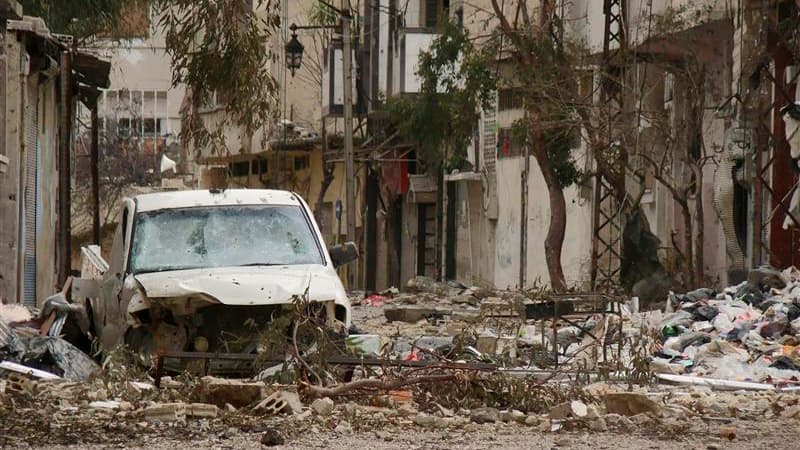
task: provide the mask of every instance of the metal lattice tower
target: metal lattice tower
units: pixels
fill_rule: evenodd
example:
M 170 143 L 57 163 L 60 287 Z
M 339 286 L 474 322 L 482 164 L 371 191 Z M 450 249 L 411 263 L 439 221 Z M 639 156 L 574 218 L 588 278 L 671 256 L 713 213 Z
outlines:
M 759 53 L 768 54 L 772 64 L 758 64 L 757 73 L 749 74 L 756 90 L 760 92 L 755 113 L 756 117 L 754 150 L 752 154 L 753 166 L 753 192 L 754 202 L 752 260 L 753 266 L 768 262 L 777 267 L 800 264 L 800 218 L 790 214 L 790 198 L 798 187 L 796 174 L 791 168 L 793 164 L 780 111 L 782 107 L 795 102 L 795 87 L 798 82 L 800 71 L 786 72 L 787 68 L 800 65 L 800 56 L 797 45 L 799 32 L 796 25 L 800 20 L 797 10 L 781 11 L 780 3 L 765 2 L 751 6 L 761 9 L 760 43 L 767 45 Z M 783 230 L 782 223 L 787 216 L 791 222 L 791 228 Z M 783 21 L 784 27 L 778 26 Z
M 616 191 L 607 178 L 598 174 L 595 184 L 593 220 L 593 245 L 591 275 L 591 282 L 593 290 L 610 291 L 618 284 L 621 264 L 622 242 L 621 204 Z M 622 59 L 627 46 L 626 31 L 626 0 L 604 0 L 605 32 L 604 38 L 601 94 L 606 122 L 605 127 L 606 141 L 611 146 L 619 145 L 622 140 L 620 123 L 624 110 L 624 94 L 622 88 L 624 75 Z M 624 151 L 620 146 L 619 151 Z

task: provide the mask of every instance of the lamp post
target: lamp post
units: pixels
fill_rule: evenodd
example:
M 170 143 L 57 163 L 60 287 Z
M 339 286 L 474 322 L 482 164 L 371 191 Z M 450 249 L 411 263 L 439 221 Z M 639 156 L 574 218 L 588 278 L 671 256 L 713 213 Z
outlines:
M 356 242 L 356 219 L 355 182 L 352 121 L 353 117 L 352 102 L 353 98 L 352 85 L 352 63 L 350 25 L 352 18 L 350 14 L 349 0 L 343 0 L 343 9 L 336 8 L 324 1 L 319 1 L 324 4 L 339 15 L 342 39 L 343 63 L 343 80 L 344 84 L 343 101 L 345 178 L 346 191 L 347 241 Z M 293 24 L 289 27 L 292 32 L 291 40 L 285 46 L 287 66 L 293 76 L 301 66 L 304 47 L 297 38 L 296 29 L 314 29 L 335 28 L 335 26 L 300 26 Z M 351 271 L 350 286 L 354 282 Z

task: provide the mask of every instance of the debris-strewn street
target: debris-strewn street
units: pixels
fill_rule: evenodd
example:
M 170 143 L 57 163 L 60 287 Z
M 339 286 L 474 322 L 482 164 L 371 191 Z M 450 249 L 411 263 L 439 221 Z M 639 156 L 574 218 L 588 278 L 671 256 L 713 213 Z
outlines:
M 0 374 L 0 441 L 5 448 L 108 448 L 166 448 L 177 446 L 243 448 L 281 445 L 290 448 L 349 448 L 356 444 L 380 448 L 482 448 L 499 445 L 510 448 L 748 448 L 780 445 L 800 418 L 799 374 L 795 346 L 800 273 L 793 268 L 782 272 L 763 267 L 752 272 L 748 281 L 717 293 L 709 288 L 670 296 L 662 310 L 636 312 L 636 301 L 613 303 L 619 314 L 575 311 L 581 303 L 569 307 L 569 314 L 552 316 L 556 303 L 570 304 L 570 295 L 553 298 L 542 292 L 496 292 L 417 277 L 404 289 L 353 298 L 354 329 L 344 342 L 344 352 L 326 356 L 332 362 L 355 356 L 354 373 L 342 379 L 321 355 L 289 358 L 280 366 L 271 365 L 254 379 L 178 374 L 157 379 L 121 352 L 108 355 L 93 371 L 76 375 L 60 362 L 61 346 L 32 353 L 31 344 L 45 338 L 73 348 L 62 339 L 37 337 L 42 321 L 22 307 L 4 306 L 0 311 L 4 361 Z M 29 351 L 15 354 L 21 342 Z

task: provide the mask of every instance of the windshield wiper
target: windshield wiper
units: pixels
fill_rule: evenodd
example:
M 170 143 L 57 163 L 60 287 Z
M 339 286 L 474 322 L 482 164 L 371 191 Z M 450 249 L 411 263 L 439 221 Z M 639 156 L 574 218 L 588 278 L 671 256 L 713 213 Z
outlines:
M 285 265 L 287 264 L 276 263 L 256 262 L 253 263 L 242 264 L 238 266 L 240 267 L 253 266 L 272 266 Z

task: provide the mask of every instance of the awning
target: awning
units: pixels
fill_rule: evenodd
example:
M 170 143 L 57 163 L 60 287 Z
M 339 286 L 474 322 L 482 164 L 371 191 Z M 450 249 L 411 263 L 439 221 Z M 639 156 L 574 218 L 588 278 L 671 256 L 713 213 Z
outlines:
M 407 199 L 408 203 L 436 203 L 438 190 L 437 183 L 435 178 L 426 174 L 421 175 L 409 175 L 408 177 L 409 185 Z
M 78 51 L 75 55 L 72 63 L 75 74 L 75 79 L 81 84 L 97 88 L 106 89 L 110 87 L 110 82 L 109 75 L 111 67 L 110 61 L 105 60 L 91 54 L 82 51 Z

